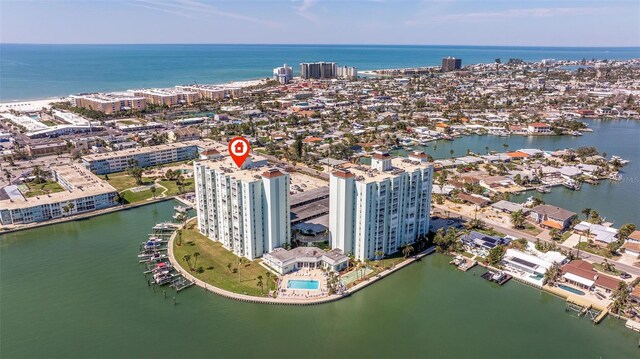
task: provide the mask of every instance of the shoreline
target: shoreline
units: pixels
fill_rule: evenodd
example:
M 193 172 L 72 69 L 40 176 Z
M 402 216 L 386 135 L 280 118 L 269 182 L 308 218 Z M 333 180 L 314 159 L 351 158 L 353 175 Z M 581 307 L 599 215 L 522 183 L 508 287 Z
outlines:
M 173 244 L 178 232 L 174 231 L 169 239 L 167 255 L 171 264 L 176 271 L 186 279 L 197 286 L 224 298 L 245 302 L 260 304 L 279 305 L 292 305 L 303 306 L 316 305 L 334 302 L 349 297 L 353 294 L 413 263 L 419 261 L 424 257 L 436 251 L 434 246 L 423 251 L 408 258 L 394 267 L 383 271 L 377 275 L 346 290 L 344 294 L 340 295 L 335 294 L 320 298 L 306 299 L 260 297 L 232 292 L 215 286 L 205 282 L 195 277 L 181 266 L 175 257 Z M 184 223 L 188 223 L 197 217 L 193 217 Z M 180 226 L 181 229 L 185 226 Z

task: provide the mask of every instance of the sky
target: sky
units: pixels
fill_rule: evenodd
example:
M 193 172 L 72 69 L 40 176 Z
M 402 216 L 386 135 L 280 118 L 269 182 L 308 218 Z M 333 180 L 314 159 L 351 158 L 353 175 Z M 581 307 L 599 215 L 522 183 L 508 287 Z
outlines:
M 254 1 L 158 0 L 62 1 L 0 0 L 0 43 L 105 44 L 158 43 L 275 44 L 369 44 L 557 46 L 640 46 L 640 1 L 558 0 L 554 1 L 518 0 L 485 1 L 473 0 L 458 1 L 362 0 L 354 1 L 332 0 Z

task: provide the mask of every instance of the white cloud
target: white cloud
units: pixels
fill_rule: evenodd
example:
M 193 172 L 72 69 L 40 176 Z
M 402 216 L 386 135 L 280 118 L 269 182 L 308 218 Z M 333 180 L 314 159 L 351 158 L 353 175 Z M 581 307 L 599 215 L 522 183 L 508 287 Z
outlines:
M 316 4 L 316 0 L 303 0 L 294 2 L 300 5 L 294 6 L 295 13 L 299 16 L 304 18 L 309 21 L 316 23 L 319 23 L 319 21 L 315 14 L 311 10 Z
M 405 24 L 412 26 L 417 26 L 424 25 L 430 22 L 439 21 L 478 21 L 497 20 L 517 18 L 544 18 L 560 16 L 570 16 L 590 14 L 604 10 L 600 8 L 573 7 L 566 7 L 562 8 L 539 8 L 517 9 L 509 9 L 500 11 L 478 12 L 440 15 L 407 20 Z
M 282 27 L 282 24 L 274 21 L 261 19 L 243 14 L 221 10 L 215 6 L 197 1 L 193 0 L 181 0 L 169 2 L 163 1 L 140 0 L 130 2 L 132 5 L 146 8 L 187 17 L 194 17 L 204 15 L 208 15 L 219 16 L 237 20 L 255 23 L 270 27 Z

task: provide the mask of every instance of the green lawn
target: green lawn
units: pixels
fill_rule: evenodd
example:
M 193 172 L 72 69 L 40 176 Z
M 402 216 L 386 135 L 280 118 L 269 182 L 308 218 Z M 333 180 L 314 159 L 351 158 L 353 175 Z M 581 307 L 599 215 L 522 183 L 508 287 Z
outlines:
M 616 268 L 614 268 L 614 271 L 607 271 L 602 264 L 598 263 L 594 263 L 593 265 L 595 269 L 606 274 L 612 275 L 615 276 L 619 275 L 621 272 Z
M 146 200 L 153 197 L 153 193 L 149 190 L 146 190 L 138 192 L 134 192 L 128 190 L 121 192 L 121 195 L 124 199 L 124 204 L 128 204 L 145 201 Z M 156 191 L 156 197 L 158 197 L 161 191 L 158 188 Z
M 56 126 L 57 124 L 56 122 L 45 120 L 46 121 L 42 121 L 40 122 L 48 126 Z
M 608 249 L 599 247 L 600 246 L 595 245 L 591 245 L 587 242 L 582 242 L 575 246 L 575 248 L 579 248 L 581 250 L 608 258 L 615 258 L 619 257 L 619 255 L 615 256 L 612 255 Z
M 65 189 L 60 186 L 57 182 L 53 181 L 48 181 L 45 183 L 40 184 L 30 183 L 26 184 L 28 191 L 23 195 L 26 197 L 32 197 L 37 196 L 46 195 L 47 191 L 50 193 L 53 193 L 65 191 Z
M 525 227 L 522 231 L 526 233 L 531 235 L 536 236 L 542 232 L 542 229 L 539 228 L 529 223 L 527 223 L 526 222 Z
M 185 270 L 189 270 L 189 265 L 184 258 L 185 255 L 191 255 L 190 264 L 193 269 L 190 273 L 199 279 L 218 287 L 232 292 L 256 296 L 265 296 L 267 292 L 267 281 L 266 276 L 267 270 L 259 264 L 260 260 L 252 261 L 245 260 L 243 264 L 239 265 L 239 257 L 227 250 L 218 242 L 213 241 L 200 234 L 195 228 L 195 222 L 190 222 L 182 233 L 181 246 L 178 239 L 174 243 L 174 253 L 179 263 Z M 257 285 L 257 278 L 260 274 L 263 278 L 264 294 L 261 290 Z M 275 283 L 271 280 L 271 289 L 275 289 Z M 192 255 L 196 252 L 200 253 L 197 259 Z M 202 266 L 202 273 L 196 270 Z M 227 267 L 231 263 L 231 270 Z
M 165 193 L 167 196 L 171 196 L 179 194 L 178 187 L 175 181 L 163 180 L 162 180 L 158 183 L 169 190 Z M 185 179 L 183 182 L 184 186 L 183 187 L 183 191 L 185 192 L 189 192 L 194 191 L 194 180 L 192 179 Z
M 125 190 L 129 188 L 140 186 L 136 183 L 135 179 L 124 172 L 119 172 L 106 175 L 108 183 L 110 184 L 119 191 Z M 150 179 L 143 177 L 143 185 L 149 185 L 154 182 Z M 99 177 L 106 180 L 105 174 Z

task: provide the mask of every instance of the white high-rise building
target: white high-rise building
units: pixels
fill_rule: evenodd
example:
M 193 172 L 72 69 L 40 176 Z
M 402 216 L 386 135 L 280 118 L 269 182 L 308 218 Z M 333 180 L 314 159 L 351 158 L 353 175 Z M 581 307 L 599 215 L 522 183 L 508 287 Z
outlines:
M 343 66 L 339 66 L 337 67 L 336 76 L 338 78 L 352 80 L 358 79 L 357 78 L 357 68 L 355 67 Z
M 225 156 L 218 160 L 197 161 L 194 165 L 194 171 L 196 194 L 196 204 L 199 232 L 213 240 L 221 242 L 223 246 L 237 255 L 253 260 L 291 241 L 290 220 L 290 201 L 289 197 L 290 175 L 279 170 L 265 168 L 266 160 L 258 155 L 247 158 L 242 169 L 238 169 L 229 156 Z
M 377 253 L 391 254 L 401 250 L 404 245 L 414 243 L 419 237 L 427 234 L 429 230 L 431 192 L 433 168 L 427 161 L 427 155 L 422 152 L 414 152 L 407 158 L 391 158 L 388 153 L 378 152 L 373 156 L 370 168 L 361 167 L 353 169 L 334 171 L 330 177 L 330 196 L 329 225 L 332 247 L 341 249 L 347 255 L 352 254 L 359 260 L 374 259 Z
M 290 82 L 293 78 L 293 69 L 286 64 L 283 65 L 285 66 L 274 68 L 273 71 L 273 79 L 278 81 L 278 82 L 282 84 L 286 84 Z

